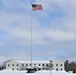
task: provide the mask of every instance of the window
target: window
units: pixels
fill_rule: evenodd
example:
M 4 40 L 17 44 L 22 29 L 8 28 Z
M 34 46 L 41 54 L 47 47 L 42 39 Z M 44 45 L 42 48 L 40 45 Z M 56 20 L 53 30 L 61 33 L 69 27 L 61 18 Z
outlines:
M 45 65 L 48 66 L 48 64 Z
M 10 64 L 7 65 L 10 66 Z
M 28 66 L 28 64 L 25 65 Z
M 44 64 L 41 65 L 44 66 Z
M 14 64 L 11 65 L 14 66 Z
M 30 65 L 31 67 L 31 64 Z
M 40 67 L 40 64 L 39 65 Z
M 24 64 L 21 65 L 24 66 Z
M 62 67 L 62 64 L 61 65 Z
M 14 70 L 13 68 L 12 70 Z
M 36 65 L 35 63 L 34 65 Z
M 58 64 L 55 65 L 58 66 Z
M 37 70 L 42 70 L 40 68 Z
M 61 69 L 62 71 L 62 68 Z
M 19 64 L 16 65 L 19 66 Z
M 17 68 L 17 70 L 18 70 L 18 69 Z
M 58 69 L 55 70 L 58 71 Z

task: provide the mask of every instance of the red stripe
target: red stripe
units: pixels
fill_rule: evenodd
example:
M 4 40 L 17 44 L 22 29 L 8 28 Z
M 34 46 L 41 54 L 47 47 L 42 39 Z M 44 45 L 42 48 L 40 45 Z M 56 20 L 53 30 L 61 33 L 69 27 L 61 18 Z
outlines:
M 36 3 L 36 7 L 33 7 L 33 11 L 38 10 L 42 10 L 42 6 L 37 4 Z

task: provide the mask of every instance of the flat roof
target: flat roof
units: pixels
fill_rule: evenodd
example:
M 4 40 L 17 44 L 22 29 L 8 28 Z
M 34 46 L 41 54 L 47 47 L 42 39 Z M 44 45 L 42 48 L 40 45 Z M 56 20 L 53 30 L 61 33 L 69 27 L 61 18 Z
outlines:
M 50 63 L 50 61 L 48 60 L 36 60 L 32 61 L 32 63 Z M 31 63 L 31 61 L 19 60 L 13 60 L 20 63 Z

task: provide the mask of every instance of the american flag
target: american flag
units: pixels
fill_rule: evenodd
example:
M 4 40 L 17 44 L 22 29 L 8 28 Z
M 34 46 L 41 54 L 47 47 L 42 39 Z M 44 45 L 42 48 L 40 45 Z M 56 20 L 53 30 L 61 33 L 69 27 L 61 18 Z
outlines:
M 33 11 L 38 10 L 42 10 L 42 5 L 38 4 L 32 4 L 32 9 Z

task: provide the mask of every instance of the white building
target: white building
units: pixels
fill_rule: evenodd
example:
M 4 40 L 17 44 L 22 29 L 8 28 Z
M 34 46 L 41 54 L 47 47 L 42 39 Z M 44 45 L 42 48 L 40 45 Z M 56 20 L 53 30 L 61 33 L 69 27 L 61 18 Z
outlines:
M 13 69 L 20 70 L 24 70 L 30 67 L 31 67 L 31 61 L 20 61 L 16 60 L 12 60 L 6 63 L 6 69 L 10 69 L 15 70 Z M 50 62 L 48 61 L 33 61 L 32 66 L 37 67 L 39 71 L 40 70 L 48 69 L 49 65 Z
M 59 71 L 64 70 L 64 62 L 56 60 L 55 60 L 53 61 L 52 62 L 53 65 L 52 70 L 54 70 Z
M 15 70 L 15 69 L 18 70 L 24 70 L 30 67 L 31 67 L 31 61 L 20 61 L 16 60 L 12 60 L 6 63 L 6 69 L 10 69 Z M 36 60 L 34 62 L 33 60 L 32 66 L 36 68 L 38 69 L 36 70 L 49 70 L 50 68 L 50 61 L 46 60 L 38 60 L 40 61 Z M 64 70 L 64 62 L 58 61 L 53 61 L 51 62 L 53 65 L 52 69 L 57 71 L 60 70 Z

